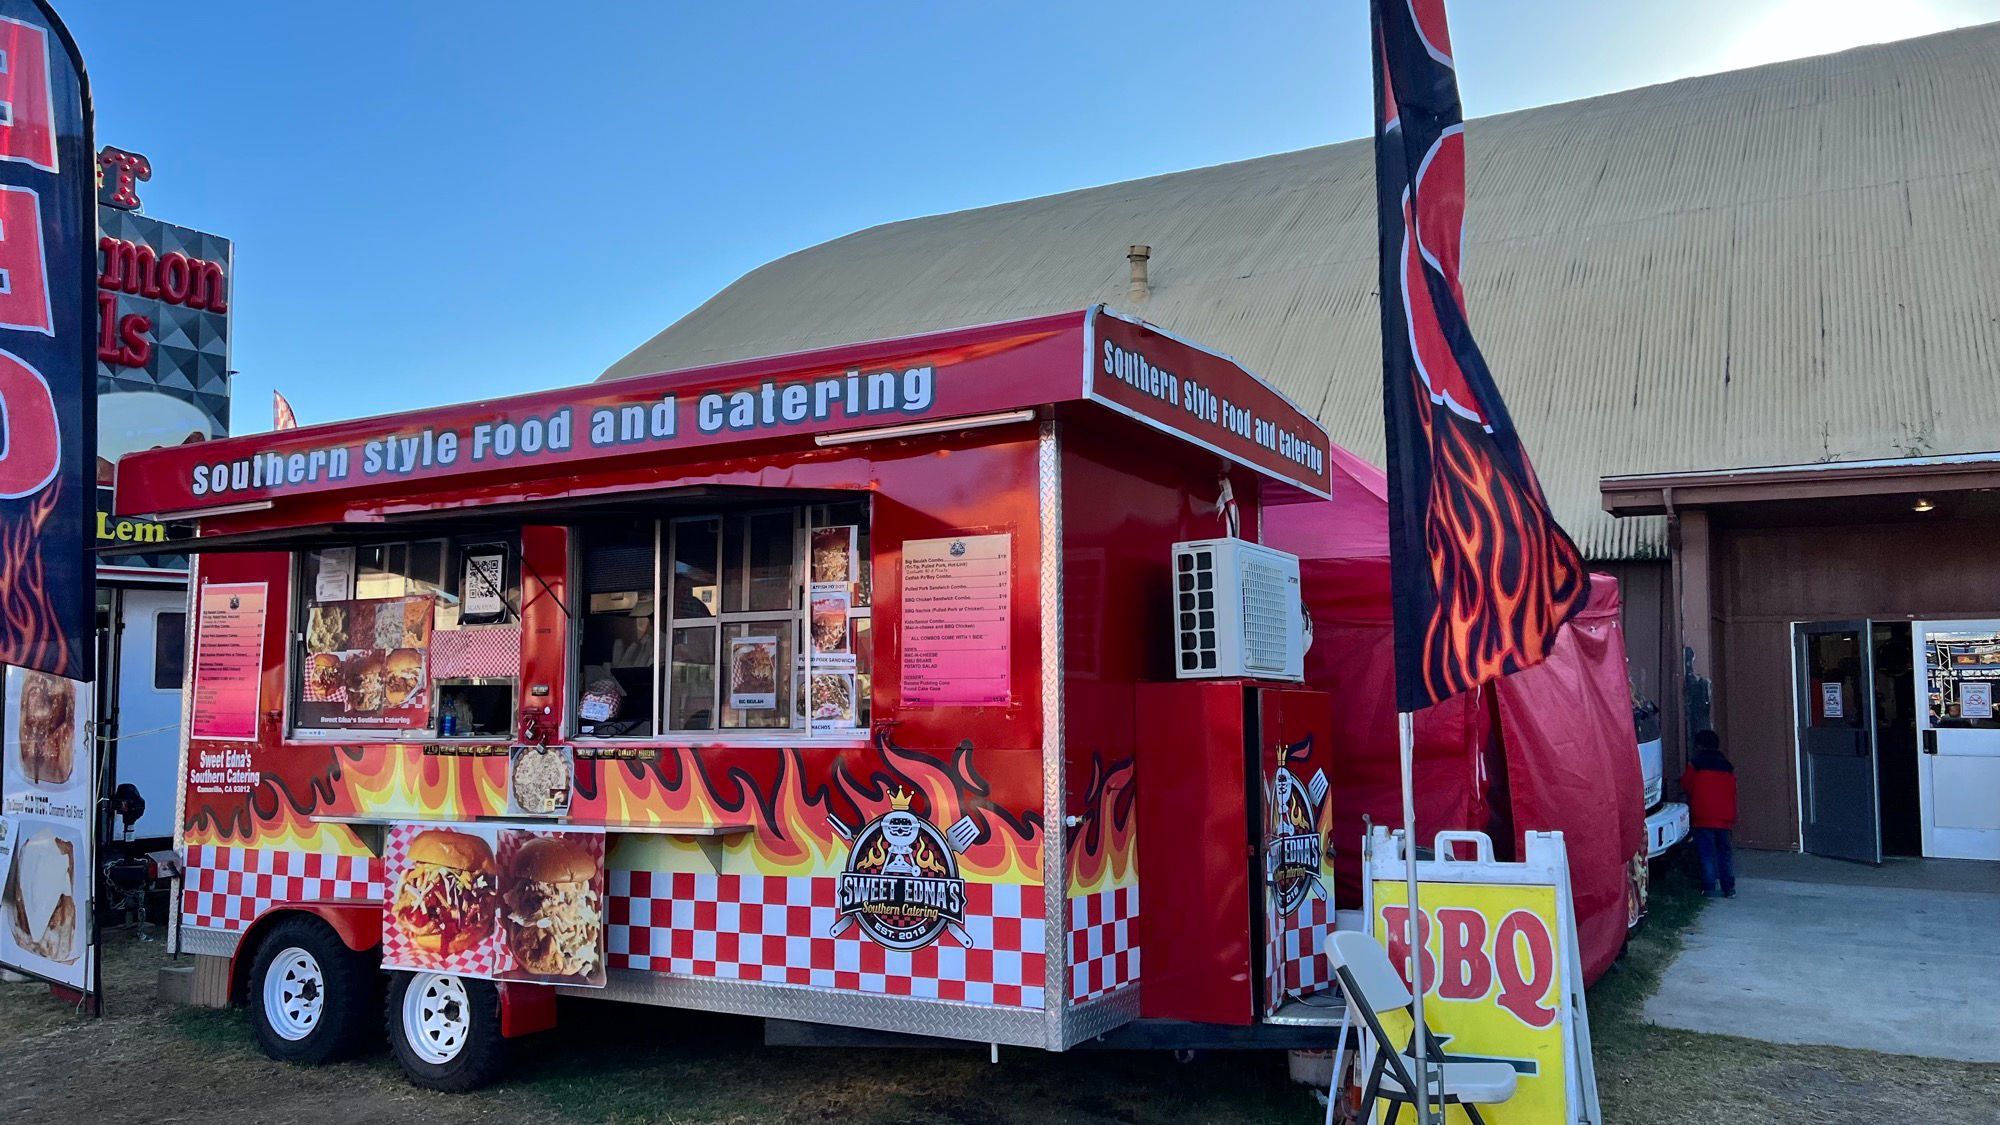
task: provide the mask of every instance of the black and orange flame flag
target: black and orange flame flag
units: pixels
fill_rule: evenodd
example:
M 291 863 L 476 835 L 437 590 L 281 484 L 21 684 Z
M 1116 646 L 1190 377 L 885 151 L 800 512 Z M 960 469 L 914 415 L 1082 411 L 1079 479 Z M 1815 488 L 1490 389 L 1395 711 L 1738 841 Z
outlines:
M 1560 625 L 1585 603 L 1589 579 L 1579 551 L 1555 521 L 1466 319 L 1459 274 L 1465 197 L 1463 123 L 1443 0 L 1373 0 L 1381 314 L 1399 711 L 1411 712 L 1547 657 Z

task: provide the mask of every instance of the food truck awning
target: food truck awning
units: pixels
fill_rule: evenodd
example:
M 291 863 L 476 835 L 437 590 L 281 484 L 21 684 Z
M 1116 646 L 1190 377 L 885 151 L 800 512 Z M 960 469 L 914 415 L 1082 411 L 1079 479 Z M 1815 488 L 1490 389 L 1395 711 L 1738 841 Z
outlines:
M 618 516 L 651 518 L 685 511 L 707 513 L 730 508 L 836 502 L 852 496 L 839 490 L 698 485 L 673 487 L 568 492 L 552 499 L 394 511 L 338 522 L 314 522 L 172 540 L 173 550 L 190 552 L 263 551 L 377 541 L 387 536 L 406 539 L 483 533 L 511 534 L 524 524 L 559 526 Z
M 116 499 L 117 514 L 168 514 L 181 519 L 252 513 L 306 497 L 347 506 L 342 516 L 361 518 L 419 494 L 460 494 L 500 480 L 549 480 L 616 465 L 754 456 L 761 450 L 802 445 L 833 446 L 1016 423 L 1076 409 L 1112 412 L 1262 474 L 1279 492 L 1326 498 L 1333 462 L 1325 430 L 1266 383 L 1228 358 L 1101 307 L 1087 310 L 451 406 L 152 450 L 129 457 L 122 468 Z

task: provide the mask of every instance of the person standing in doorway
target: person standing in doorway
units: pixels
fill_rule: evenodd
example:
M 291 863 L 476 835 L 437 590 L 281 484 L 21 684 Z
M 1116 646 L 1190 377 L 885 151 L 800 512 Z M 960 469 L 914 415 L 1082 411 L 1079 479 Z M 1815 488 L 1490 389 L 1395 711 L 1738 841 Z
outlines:
M 1732 764 L 1721 750 L 1718 734 L 1706 728 L 1693 735 L 1693 754 L 1680 782 L 1689 804 L 1693 836 L 1701 867 L 1703 892 L 1707 897 L 1736 897 L 1731 834 L 1737 814 L 1737 788 Z

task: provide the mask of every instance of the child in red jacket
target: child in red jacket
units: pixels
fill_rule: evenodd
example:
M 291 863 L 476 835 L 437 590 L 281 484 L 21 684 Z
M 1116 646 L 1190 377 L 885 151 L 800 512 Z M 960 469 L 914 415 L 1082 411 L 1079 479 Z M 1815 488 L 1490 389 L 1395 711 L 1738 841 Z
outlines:
M 1731 834 L 1737 813 L 1737 790 L 1732 763 L 1721 753 L 1718 734 L 1705 728 L 1693 736 L 1694 751 L 1680 781 L 1689 803 L 1693 838 L 1700 860 L 1704 896 L 1713 897 L 1719 894 L 1730 899 L 1736 896 Z

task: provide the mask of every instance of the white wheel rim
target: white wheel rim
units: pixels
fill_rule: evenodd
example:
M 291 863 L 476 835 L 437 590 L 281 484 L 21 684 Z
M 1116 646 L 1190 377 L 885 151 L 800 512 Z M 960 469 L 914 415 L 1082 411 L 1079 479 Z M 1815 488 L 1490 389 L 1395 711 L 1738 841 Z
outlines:
M 405 1040 L 419 1058 L 430 1064 L 447 1064 L 458 1056 L 467 1040 L 470 1029 L 470 1007 L 466 989 L 459 977 L 420 972 L 410 981 L 402 1005 L 402 1026 Z
M 279 1036 L 289 1041 L 303 1040 L 315 1030 L 322 1015 L 325 997 L 325 980 L 320 965 L 310 952 L 298 947 L 287 947 L 272 960 L 264 980 L 263 1005 L 268 1022 Z

